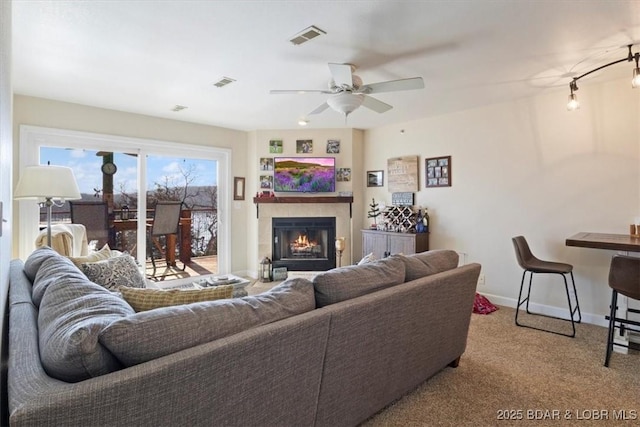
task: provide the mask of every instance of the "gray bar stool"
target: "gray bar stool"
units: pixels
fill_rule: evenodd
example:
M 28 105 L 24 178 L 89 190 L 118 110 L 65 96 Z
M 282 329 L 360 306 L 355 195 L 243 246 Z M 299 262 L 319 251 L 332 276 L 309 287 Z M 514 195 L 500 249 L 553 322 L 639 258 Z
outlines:
M 626 344 L 614 343 L 614 332 L 617 327 L 620 331 L 622 336 L 626 329 L 636 332 L 640 332 L 636 329 L 626 328 L 627 325 L 640 326 L 640 322 L 616 317 L 618 293 L 636 300 L 640 300 L 640 258 L 620 255 L 614 255 L 611 261 L 608 281 L 609 285 L 612 289 L 612 297 L 610 309 L 608 333 L 607 347 L 604 366 L 608 368 L 613 346 L 616 345 L 629 348 Z M 638 309 L 627 308 L 627 311 L 633 313 L 640 313 Z
M 540 260 L 533 255 L 526 240 L 523 236 L 512 237 L 518 263 L 524 269 L 522 277 L 516 310 L 515 319 L 515 325 L 571 337 L 575 337 L 575 323 L 581 323 L 581 314 L 576 291 L 575 283 L 572 271 L 574 267 L 570 264 Z M 569 319 L 537 313 L 530 312 L 529 307 L 532 279 L 534 273 L 541 274 L 558 274 L 563 277 L 569 308 Z M 520 311 L 520 305 L 525 304 L 526 313 L 571 322 L 572 330 L 572 334 L 567 334 L 560 332 L 522 324 L 518 322 L 518 315 Z M 568 274 L 571 278 L 575 300 L 575 308 L 572 304 L 567 278 Z M 524 285 L 527 272 L 529 273 L 529 283 L 526 298 L 522 299 Z M 577 312 L 577 319 L 573 318 Z

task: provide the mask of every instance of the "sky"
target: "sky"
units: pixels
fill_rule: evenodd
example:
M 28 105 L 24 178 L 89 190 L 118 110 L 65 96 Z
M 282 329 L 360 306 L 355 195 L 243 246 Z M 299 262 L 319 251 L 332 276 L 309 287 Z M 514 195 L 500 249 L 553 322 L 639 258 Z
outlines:
M 193 171 L 189 176 L 195 179 L 189 185 L 191 186 L 204 186 L 217 185 L 217 162 L 210 160 L 177 158 L 171 157 L 149 156 L 147 162 L 148 175 L 147 180 L 147 190 L 155 189 L 155 182 L 164 184 L 166 178 L 171 186 L 183 186 L 185 181 L 182 171 Z M 81 193 L 94 194 L 96 189 L 102 190 L 102 175 L 101 168 L 103 161 L 103 156 L 97 156 L 97 152 L 92 150 L 81 150 L 46 147 L 42 147 L 40 153 L 41 165 L 49 162 L 53 165 L 70 167 L 73 171 Z M 114 178 L 114 193 L 119 193 L 122 187 L 128 192 L 135 192 L 137 185 L 137 157 L 121 153 L 114 153 L 114 162 L 118 168 Z

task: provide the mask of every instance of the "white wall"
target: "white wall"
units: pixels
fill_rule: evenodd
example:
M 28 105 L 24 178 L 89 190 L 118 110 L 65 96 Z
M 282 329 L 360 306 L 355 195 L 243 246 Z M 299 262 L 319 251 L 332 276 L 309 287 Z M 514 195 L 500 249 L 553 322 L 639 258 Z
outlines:
M 12 190 L 11 174 L 12 154 L 12 99 L 11 66 L 11 0 L 0 2 L 0 200 L 3 204 L 3 210 L 0 214 L 0 225 L 2 232 L 0 239 L 0 330 L 4 336 L 5 321 L 9 273 L 9 262 L 11 255 L 12 230 L 11 217 L 12 202 L 11 198 Z M 1 371 L 0 378 L 0 424 L 5 425 L 7 421 L 6 417 L 6 361 L 4 357 L 7 350 L 7 343 L 0 338 Z M 10 222 L 1 222 L 5 218 Z
M 450 248 L 467 254 L 467 262 L 480 262 L 487 281 L 478 291 L 494 297 L 496 302 L 515 305 L 522 271 L 517 265 L 511 241 L 512 236 L 524 235 L 537 256 L 544 259 L 563 260 L 574 265 L 578 294 L 583 312 L 601 315 L 607 311 L 610 294 L 607 283 L 608 265 L 613 251 L 565 247 L 565 239 L 579 231 L 627 233 L 629 223 L 640 214 L 639 156 L 640 142 L 640 90 L 631 90 L 629 78 L 604 84 L 583 83 L 580 90 L 581 109 L 571 113 L 566 110 L 566 91 L 560 91 L 512 103 L 498 104 L 442 116 L 366 131 L 365 170 L 386 169 L 386 158 L 416 154 L 420 156 L 420 190 L 416 195 L 416 204 L 426 206 L 431 216 L 430 248 Z M 452 187 L 426 189 L 424 185 L 424 158 L 452 155 Z M 553 307 L 566 307 L 563 285 L 540 276 L 532 300 Z M 366 198 L 391 202 L 386 188 L 367 189 Z M 366 210 L 360 213 L 366 219 Z
M 248 137 L 247 132 L 159 118 L 38 98 L 14 95 L 14 164 L 19 164 L 18 149 L 20 125 L 30 125 L 122 136 L 191 144 L 195 145 L 228 148 L 232 149 L 232 158 L 231 171 L 236 176 L 244 176 L 247 162 L 247 141 Z M 247 268 L 246 239 L 232 239 L 231 271 L 236 272 L 244 272 Z M 231 221 L 232 235 L 241 235 L 246 225 L 243 217 L 232 215 Z M 14 257 L 17 257 L 18 244 L 14 235 Z M 13 168 L 13 179 L 18 180 L 17 168 Z M 16 217 L 16 227 L 21 226 Z

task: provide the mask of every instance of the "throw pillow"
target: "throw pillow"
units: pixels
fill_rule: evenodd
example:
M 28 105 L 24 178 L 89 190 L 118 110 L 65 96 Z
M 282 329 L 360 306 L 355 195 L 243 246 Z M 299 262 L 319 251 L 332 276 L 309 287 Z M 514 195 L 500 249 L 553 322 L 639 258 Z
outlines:
M 234 290 L 233 284 L 199 289 L 170 289 L 166 290 L 156 289 L 147 289 L 133 288 L 124 286 L 119 288 L 123 298 L 127 301 L 136 312 L 151 310 L 156 308 L 194 303 L 199 302 L 231 298 Z
M 371 252 L 363 257 L 357 264 L 357 265 L 361 265 L 377 260 L 376 256 Z
M 123 255 L 105 260 L 92 263 L 81 264 L 82 272 L 92 281 L 110 290 L 116 290 L 121 286 L 125 286 L 139 288 L 145 288 L 145 279 L 132 256 L 124 253 Z
M 314 276 L 313 281 L 317 306 L 321 307 L 374 292 L 404 282 L 405 274 L 404 263 L 396 258 L 386 258 L 381 260 L 373 261 L 362 265 L 350 266 L 334 269 Z
M 112 354 L 99 343 L 98 335 L 105 327 L 115 320 L 134 314 L 133 309 L 120 297 L 83 277 L 71 277 L 58 280 L 54 285 L 47 288 L 40 305 L 38 317 L 40 357 L 44 368 L 50 376 L 66 382 L 76 382 L 118 370 L 123 367 Z
M 405 265 L 405 281 L 409 281 L 456 268 L 460 259 L 458 253 L 452 250 L 446 250 L 433 250 L 407 256 L 401 255 L 393 255 L 392 258 L 400 259 Z
M 80 267 L 81 264 L 88 263 L 98 262 L 99 261 L 108 259 L 112 256 L 112 252 L 107 243 L 98 251 L 96 251 L 84 256 L 74 257 L 68 257 L 76 266 Z
M 100 342 L 106 347 L 126 366 L 134 365 L 238 333 L 245 330 L 270 323 L 315 309 L 313 286 L 308 280 L 301 278 L 292 278 L 261 294 L 241 298 L 225 299 L 163 308 L 142 312 L 114 321 L 100 334 Z

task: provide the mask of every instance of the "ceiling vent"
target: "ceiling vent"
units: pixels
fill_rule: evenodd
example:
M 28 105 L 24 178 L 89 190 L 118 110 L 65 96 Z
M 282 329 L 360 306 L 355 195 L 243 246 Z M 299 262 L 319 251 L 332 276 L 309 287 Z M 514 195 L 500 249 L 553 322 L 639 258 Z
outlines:
M 179 105 L 175 105 L 171 110 L 175 112 L 178 112 L 188 108 L 187 106 Z
M 314 26 L 310 26 L 302 31 L 291 39 L 290 42 L 295 45 L 299 45 L 308 41 L 316 37 L 326 33 L 326 32 Z
M 219 88 L 223 87 L 231 83 L 236 81 L 237 80 L 227 77 L 222 77 L 220 80 L 215 83 L 213 83 L 213 85 Z

